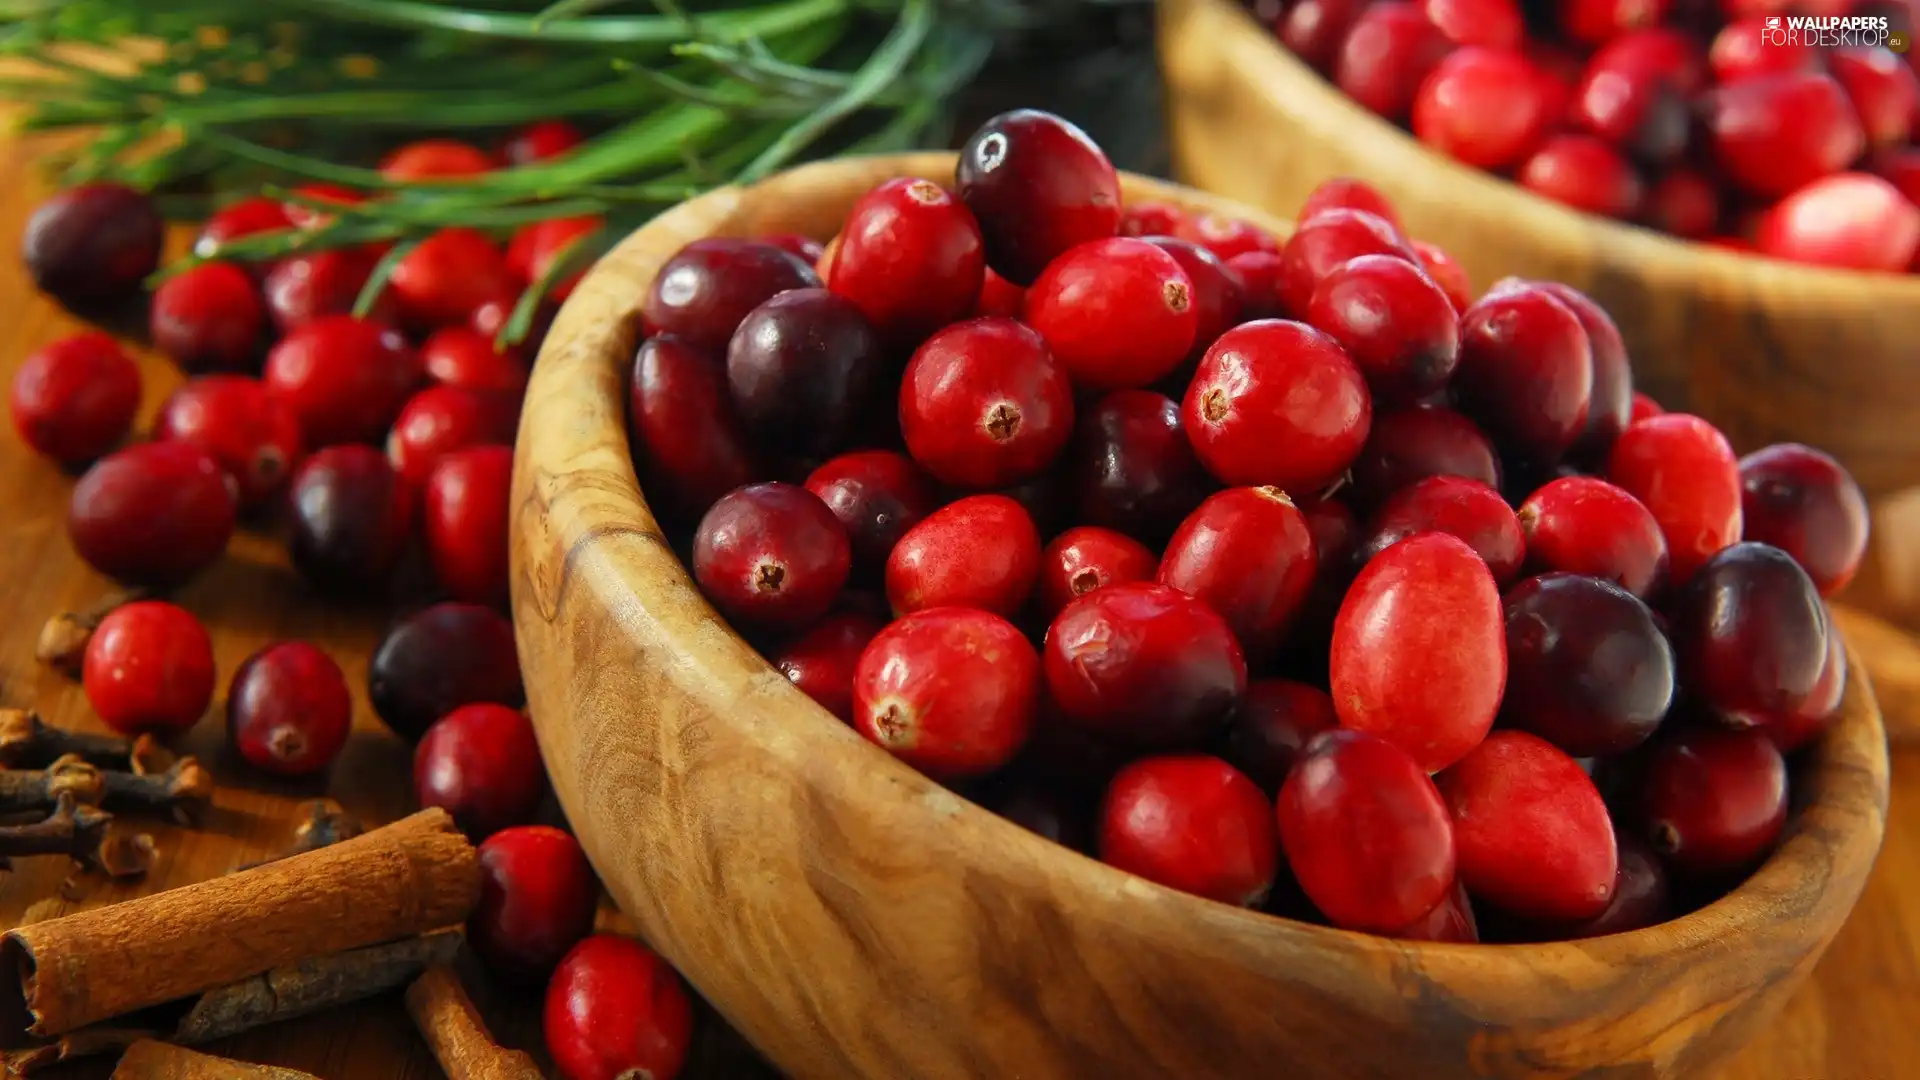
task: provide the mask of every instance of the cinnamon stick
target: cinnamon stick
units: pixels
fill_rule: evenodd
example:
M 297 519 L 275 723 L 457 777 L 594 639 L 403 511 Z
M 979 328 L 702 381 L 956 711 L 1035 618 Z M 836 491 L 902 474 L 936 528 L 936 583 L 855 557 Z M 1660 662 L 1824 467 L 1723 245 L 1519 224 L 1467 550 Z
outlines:
M 107 615 L 123 605 L 147 598 L 151 593 L 144 589 L 130 589 L 109 594 L 90 606 L 77 612 L 64 612 L 53 617 L 43 626 L 36 648 L 36 659 L 75 678 L 80 676 L 86 648 L 93 632 Z
M 311 1074 L 292 1069 L 234 1061 L 150 1040 L 135 1043 L 126 1051 L 110 1080 L 319 1080 Z
M 405 999 L 409 1013 L 449 1080 L 542 1080 L 542 1074 L 530 1054 L 497 1045 L 453 969 L 445 964 L 429 967 L 406 992 Z
M 0 981 L 0 1038 L 25 1033 L 48 1037 L 243 980 L 267 971 L 464 922 L 479 898 L 480 874 L 475 850 L 444 811 L 434 808 L 341 843 L 242 872 L 12 930 L 0 945 L 0 971 L 18 972 L 18 979 Z

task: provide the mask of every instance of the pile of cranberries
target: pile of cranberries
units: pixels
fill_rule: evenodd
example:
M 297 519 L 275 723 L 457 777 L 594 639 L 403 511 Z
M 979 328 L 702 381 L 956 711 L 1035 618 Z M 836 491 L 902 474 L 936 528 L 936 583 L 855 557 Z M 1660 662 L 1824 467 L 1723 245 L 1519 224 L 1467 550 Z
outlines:
M 1158 883 L 1212 899 L 1395 937 L 1457 941 L 1565 939 L 1645 927 L 1719 894 L 1764 860 L 1788 812 L 1788 755 L 1815 739 L 1839 712 L 1847 661 L 1822 599 L 1847 583 L 1863 556 L 1868 523 L 1860 490 L 1830 457 L 1789 444 L 1738 459 L 1715 427 L 1637 396 L 1618 329 L 1593 301 L 1560 283 L 1504 280 L 1477 298 L 1446 253 L 1405 236 L 1381 195 L 1355 180 L 1330 181 L 1310 198 L 1291 237 L 1157 203 L 1123 204 L 1116 170 L 1084 133 L 1056 116 L 1021 110 L 992 119 L 966 142 L 953 183 L 891 179 L 860 198 L 825 249 L 790 237 L 697 240 L 668 260 L 647 294 L 630 395 L 636 466 L 709 601 L 807 695 L 883 749 L 1039 833 Z
M 1785 16 L 1885 17 L 1894 32 L 1920 30 L 1920 11 L 1908 0 L 1432 0 L 1257 0 L 1256 11 L 1273 26 L 1281 42 L 1362 105 L 1463 163 L 1495 172 L 1569 206 L 1741 251 L 1825 266 L 1895 273 L 1920 268 L 1920 49 L 1899 55 L 1885 45 L 1825 48 L 1802 43 L 1816 35 L 1788 30 Z

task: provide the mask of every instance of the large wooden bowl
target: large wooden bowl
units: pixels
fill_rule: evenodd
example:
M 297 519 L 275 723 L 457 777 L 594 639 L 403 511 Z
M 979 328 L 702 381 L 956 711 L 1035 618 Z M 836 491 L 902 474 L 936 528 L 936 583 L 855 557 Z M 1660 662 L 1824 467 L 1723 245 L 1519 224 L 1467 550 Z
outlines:
M 941 154 L 834 162 L 795 170 L 745 190 L 723 189 L 672 210 L 629 238 L 593 270 L 562 312 L 535 370 L 519 437 L 513 489 L 513 606 L 532 713 L 556 790 L 593 863 L 640 930 L 773 1061 L 801 1080 L 1098 1080 L 1286 1076 L 1329 1079 L 1692 1075 L 1736 1049 L 1800 983 L 1854 905 L 1882 839 L 1888 779 L 1881 717 L 1863 676 L 1848 686 L 1843 719 L 1796 776 L 1799 805 L 1780 851 L 1733 895 L 1695 914 L 1652 930 L 1571 944 L 1471 947 L 1405 943 L 1289 922 L 1163 889 L 1051 844 L 941 788 L 869 744 L 790 685 L 711 610 L 661 535 L 636 480 L 623 421 L 624 375 L 636 346 L 637 306 L 660 264 L 700 236 L 800 232 L 825 239 L 862 192 L 894 175 L 951 178 L 954 157 Z M 1261 216 L 1190 191 L 1128 177 L 1126 195 Z
M 1159 44 L 1176 172 L 1185 182 L 1292 218 L 1313 188 L 1332 175 L 1365 177 L 1393 200 L 1410 232 L 1453 253 L 1481 289 L 1507 275 L 1565 281 L 1591 294 L 1619 319 L 1640 385 L 1667 406 L 1699 413 L 1721 427 L 1742 453 L 1779 441 L 1800 441 L 1828 450 L 1848 465 L 1875 505 L 1876 545 L 1853 598 L 1920 628 L 1920 377 L 1920 277 L 1830 270 L 1735 254 L 1569 209 L 1496 176 L 1452 161 L 1356 103 L 1278 44 L 1235 0 L 1160 0 Z

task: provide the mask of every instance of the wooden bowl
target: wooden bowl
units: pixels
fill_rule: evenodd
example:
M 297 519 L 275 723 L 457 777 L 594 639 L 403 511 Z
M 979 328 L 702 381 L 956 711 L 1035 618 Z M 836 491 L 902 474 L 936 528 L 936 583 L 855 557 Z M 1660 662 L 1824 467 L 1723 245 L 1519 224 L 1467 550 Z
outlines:
M 869 744 L 794 688 L 711 610 L 663 537 L 637 483 L 624 426 L 625 374 L 637 345 L 637 308 L 660 264 L 693 238 L 790 232 L 828 238 L 859 195 L 891 176 L 952 177 L 952 154 L 846 160 L 800 168 L 748 189 L 721 189 L 662 215 L 606 256 L 564 307 L 540 357 L 525 406 L 513 477 L 513 608 L 532 713 L 559 798 L 606 885 L 645 935 L 774 1062 L 800 1080 L 999 1080 L 1251 1077 L 1283 1068 L 1308 1079 L 1691 1075 L 1739 1047 L 1807 974 L 1857 899 L 1883 836 L 1888 769 L 1879 711 L 1864 677 L 1848 686 L 1843 718 L 1796 775 L 1799 805 L 1777 854 L 1733 895 L 1658 929 L 1574 943 L 1482 947 L 1408 943 L 1294 923 L 1161 888 L 1049 843 L 945 790 Z M 1182 189 L 1127 176 L 1126 195 L 1269 220 L 1252 211 Z
M 1920 360 L 1920 275 L 1864 274 L 1745 256 L 1569 209 L 1497 176 L 1454 162 L 1359 105 L 1295 57 L 1234 0 L 1160 0 L 1159 39 L 1175 168 L 1184 181 L 1291 219 L 1310 192 L 1329 176 L 1366 178 L 1394 202 L 1410 232 L 1454 254 L 1481 290 L 1506 275 L 1562 280 L 1589 293 L 1618 319 L 1633 358 L 1636 382 L 1668 407 L 1700 413 L 1722 428 L 1741 453 L 1780 441 L 1804 442 L 1830 451 L 1848 466 L 1875 504 L 1876 543 L 1861 585 L 1849 596 L 1913 626 L 1920 626 Z

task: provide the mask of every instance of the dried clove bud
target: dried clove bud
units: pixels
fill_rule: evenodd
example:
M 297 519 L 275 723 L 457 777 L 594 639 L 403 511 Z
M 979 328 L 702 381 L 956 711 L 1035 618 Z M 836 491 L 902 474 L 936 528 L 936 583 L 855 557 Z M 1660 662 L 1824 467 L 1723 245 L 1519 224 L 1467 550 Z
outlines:
M 101 768 L 124 769 L 135 767 L 139 762 L 139 743 L 145 743 L 149 753 L 159 745 L 149 736 L 142 736 L 138 743 L 117 735 L 69 730 L 47 724 L 32 710 L 0 708 L 0 766 L 14 769 L 43 767 L 64 756 L 75 755 Z
M 357 836 L 364 832 L 364 826 L 332 799 L 316 799 L 304 803 L 297 807 L 300 818 L 289 847 L 268 859 L 243 865 L 240 870 L 251 869 L 261 865 L 328 846 Z
M 77 804 L 148 810 L 168 810 L 185 824 L 210 801 L 215 787 L 211 774 L 192 757 L 181 757 L 163 772 L 146 775 L 104 771 L 75 754 L 67 754 L 40 770 L 0 770 L 0 814 L 54 805 L 61 795 L 71 795 Z
M 154 850 L 151 836 L 121 833 L 111 830 L 112 818 L 108 813 L 80 802 L 70 790 L 58 794 L 53 812 L 43 820 L 32 824 L 0 827 L 0 863 L 13 856 L 60 854 L 73 858 L 89 868 L 98 869 L 114 877 L 139 876 L 151 868 Z
M 77 612 L 64 612 L 53 617 L 43 626 L 36 648 L 36 658 L 76 679 L 80 677 L 86 648 L 93 632 L 107 615 L 123 605 L 148 598 L 151 591 L 137 588 L 109 594 L 90 606 Z

